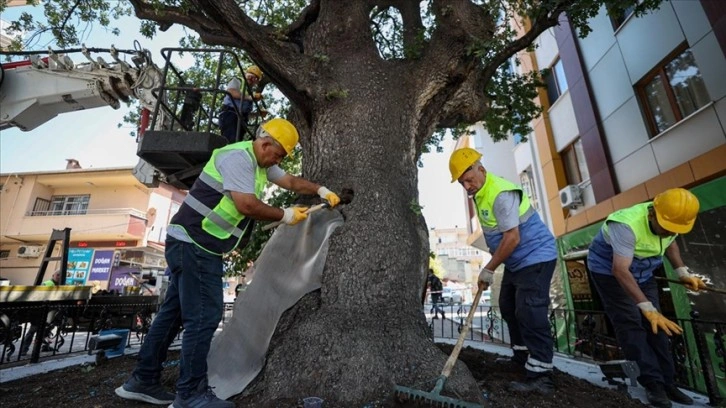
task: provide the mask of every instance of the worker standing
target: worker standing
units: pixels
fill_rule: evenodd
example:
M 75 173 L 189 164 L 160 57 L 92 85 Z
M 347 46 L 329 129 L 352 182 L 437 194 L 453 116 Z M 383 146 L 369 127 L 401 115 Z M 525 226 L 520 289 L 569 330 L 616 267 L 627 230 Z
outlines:
M 263 96 L 258 92 L 251 93 L 247 86 L 254 88 L 262 78 L 263 74 L 260 68 L 256 65 L 252 65 L 245 70 L 245 80 L 242 84 L 238 78 L 233 78 L 227 85 L 226 90 L 228 94 L 224 96 L 222 108 L 219 118 L 219 123 L 222 136 L 228 139 L 228 143 L 234 143 L 240 140 L 240 133 L 238 127 L 239 118 L 241 117 L 242 121 L 241 125 L 246 127 L 249 116 L 253 108 L 253 100 L 260 100 Z
M 615 330 L 618 342 L 627 359 L 637 363 L 640 371 L 638 381 L 646 388 L 648 401 L 655 407 L 671 407 L 671 400 L 688 406 L 694 402 L 674 385 L 674 366 L 667 336 L 682 333 L 682 328 L 659 313 L 660 309 L 657 284 L 654 278 L 654 271 L 663 265 L 663 254 L 668 258 L 685 287 L 695 291 L 705 288 L 704 281 L 690 273 L 681 258 L 675 238 L 692 230 L 699 208 L 698 199 L 686 189 L 676 188 L 658 194 L 653 201 L 640 204 L 614 212 L 608 217 L 589 248 L 588 263 L 589 275 L 604 305 L 605 310 Z
M 281 187 L 302 194 L 317 194 L 328 201 L 333 208 L 340 202 L 339 197 L 328 189 L 305 179 L 287 174 L 277 165 L 290 154 L 298 142 L 298 131 L 288 120 L 277 118 L 264 123 L 259 127 L 256 140 L 235 143 L 216 150 L 189 192 L 178 212 L 171 220 L 166 241 L 165 256 L 171 272 L 170 283 L 163 303 L 140 350 L 136 367 L 128 381 L 116 390 L 116 394 L 124 398 L 158 404 L 173 403 L 172 407 L 233 407 L 234 403 L 220 400 L 207 385 L 207 356 L 213 335 L 223 315 L 223 255 L 246 245 L 256 220 L 279 221 L 293 225 L 307 218 L 306 207 L 277 208 L 266 205 L 260 199 L 268 180 Z M 184 328 L 179 368 L 180 374 L 176 386 L 176 396 L 166 391 L 160 383 L 162 364 L 166 359 L 168 347 L 176 336 L 182 323 Z
M 550 281 L 554 271 L 557 255 L 554 238 L 537 213 L 532 207 L 527 196 L 519 186 L 486 171 L 480 160 L 482 155 L 472 148 L 462 148 L 453 152 L 450 158 L 449 166 L 453 182 L 457 180 L 474 200 L 479 221 L 487 244 L 493 256 L 479 274 L 479 287 L 485 289 L 494 270 L 503 263 L 505 267 L 500 292 L 499 303 L 503 319 L 507 322 L 513 349 L 512 362 L 525 366 L 526 374 L 524 382 L 510 382 L 509 389 L 516 392 L 536 392 L 547 395 L 555 391 L 552 376 L 553 343 L 548 315 Z

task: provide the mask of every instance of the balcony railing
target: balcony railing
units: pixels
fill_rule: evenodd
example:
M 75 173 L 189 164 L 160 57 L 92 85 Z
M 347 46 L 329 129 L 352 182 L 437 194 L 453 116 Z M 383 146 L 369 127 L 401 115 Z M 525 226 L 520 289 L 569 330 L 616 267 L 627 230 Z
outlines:
M 144 212 L 134 208 L 110 208 L 106 209 L 84 209 L 62 210 L 28 211 L 25 216 L 58 216 L 81 215 L 129 215 L 143 219 L 146 219 L 146 215 Z

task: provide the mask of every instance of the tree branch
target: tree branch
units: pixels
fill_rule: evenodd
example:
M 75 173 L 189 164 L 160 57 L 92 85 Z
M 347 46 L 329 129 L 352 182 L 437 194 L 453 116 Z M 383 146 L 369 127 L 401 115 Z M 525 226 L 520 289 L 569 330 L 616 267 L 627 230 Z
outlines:
M 304 52 L 303 39 L 307 29 L 317 18 L 320 11 L 320 0 L 313 0 L 310 4 L 303 9 L 297 19 L 285 29 L 285 34 L 290 40 L 292 42 L 299 46 L 300 52 Z
M 178 23 L 190 28 L 199 34 L 201 40 L 207 44 L 214 45 L 233 46 L 237 46 L 235 38 L 215 28 L 217 24 L 202 14 L 197 12 L 182 10 L 181 8 L 168 6 L 161 7 L 157 7 L 148 3 L 143 0 L 129 0 L 134 8 L 136 16 L 140 19 L 153 21 L 162 24 L 171 24 Z

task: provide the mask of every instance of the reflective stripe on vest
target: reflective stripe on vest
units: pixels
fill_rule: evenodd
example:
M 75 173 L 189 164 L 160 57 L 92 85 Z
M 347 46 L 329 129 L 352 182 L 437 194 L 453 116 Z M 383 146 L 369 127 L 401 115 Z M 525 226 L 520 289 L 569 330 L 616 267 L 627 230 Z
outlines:
M 648 218 L 649 208 L 652 204 L 651 201 L 616 211 L 607 218 L 602 228 L 605 233 L 608 233 L 608 221 L 613 221 L 625 224 L 629 226 L 635 235 L 635 245 L 634 256 L 638 258 L 647 258 L 655 256 L 663 256 L 668 246 L 675 240 L 676 236 L 662 238 L 655 234 L 651 231 Z
M 244 150 L 249 156 L 256 168 L 255 181 L 255 196 L 259 199 L 267 183 L 266 169 L 258 167 L 254 154 L 252 142 L 247 141 L 232 144 L 215 150 L 199 177 L 209 187 L 220 193 L 222 197 L 214 208 L 210 208 L 189 195 L 188 205 L 203 216 L 202 229 L 209 234 L 219 239 L 226 239 L 232 236 L 240 238 L 245 232 L 237 227 L 245 217 L 237 208 L 230 194 L 225 193 L 223 186 L 223 179 L 216 166 L 219 155 L 234 150 Z
M 474 199 L 477 209 L 477 215 L 484 233 L 490 233 L 499 232 L 497 228 L 498 224 L 493 211 L 494 202 L 499 193 L 506 191 L 516 191 L 520 193 L 519 220 L 521 225 L 535 212 L 530 203 L 528 197 L 519 186 L 493 174 L 487 172 L 485 183 L 479 191 L 475 195 Z

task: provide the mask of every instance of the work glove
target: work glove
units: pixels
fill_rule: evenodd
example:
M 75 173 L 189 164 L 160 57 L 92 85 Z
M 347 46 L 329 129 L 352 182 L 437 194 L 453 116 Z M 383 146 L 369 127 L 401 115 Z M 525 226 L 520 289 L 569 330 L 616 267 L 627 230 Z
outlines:
M 339 196 L 331 191 L 325 187 L 320 187 L 317 192 L 320 197 L 326 200 L 327 200 L 331 207 L 332 208 L 336 206 L 340 201 L 340 200 Z
M 694 291 L 698 291 L 702 289 L 706 289 L 706 285 L 703 280 L 696 276 L 690 273 L 687 267 L 683 266 L 675 269 L 679 277 L 679 279 L 687 289 Z
M 663 330 L 670 337 L 673 333 L 677 334 L 681 334 L 683 330 L 679 325 L 666 318 L 655 308 L 651 302 L 643 302 L 636 304 L 643 314 L 650 323 L 652 332 L 657 335 L 658 329 Z
M 294 225 L 304 220 L 308 217 L 307 211 L 309 207 L 301 206 L 297 206 L 295 207 L 290 207 L 283 209 L 284 213 L 283 217 L 280 221 L 284 222 L 286 224 L 290 225 Z
M 257 101 L 261 100 L 262 98 L 262 94 L 259 92 L 254 92 L 253 95 L 254 100 Z
M 479 275 L 478 280 L 478 287 L 482 289 L 482 290 L 486 290 L 489 288 L 494 272 L 485 268 L 482 268 Z

